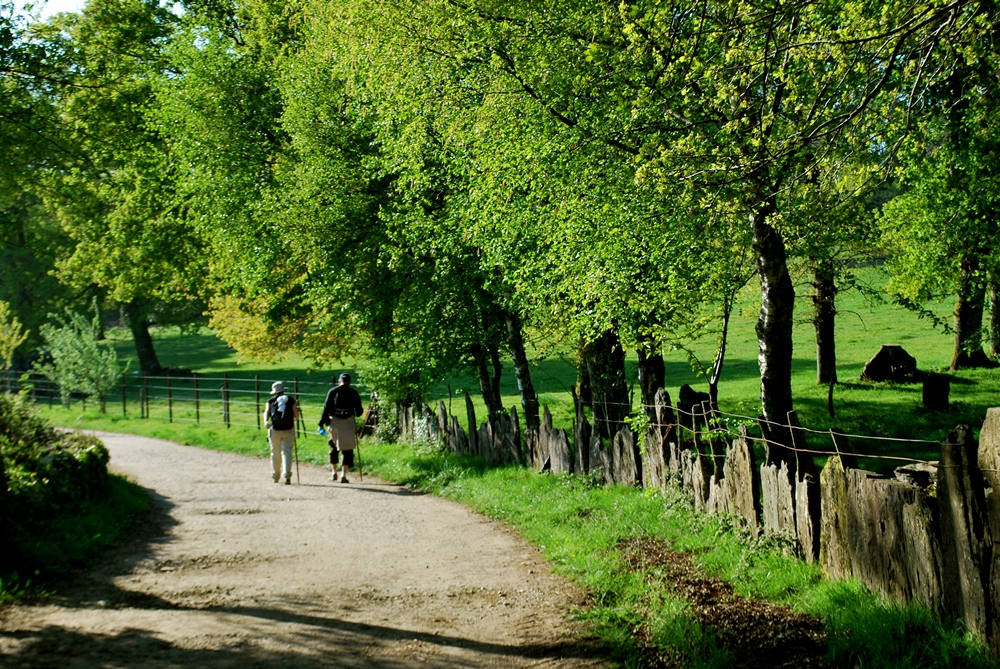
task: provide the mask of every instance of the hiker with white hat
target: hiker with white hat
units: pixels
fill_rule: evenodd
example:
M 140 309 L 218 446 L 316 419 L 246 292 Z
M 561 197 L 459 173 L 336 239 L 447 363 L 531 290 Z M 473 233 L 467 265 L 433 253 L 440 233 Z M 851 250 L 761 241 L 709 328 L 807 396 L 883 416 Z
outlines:
M 271 395 L 267 402 L 264 414 L 264 420 L 268 430 L 268 436 L 273 474 L 273 481 L 277 483 L 282 480 L 286 486 L 291 484 L 291 469 L 295 444 L 295 430 L 296 420 L 299 416 L 299 410 L 295 398 L 286 395 L 282 381 L 277 381 L 272 384 Z

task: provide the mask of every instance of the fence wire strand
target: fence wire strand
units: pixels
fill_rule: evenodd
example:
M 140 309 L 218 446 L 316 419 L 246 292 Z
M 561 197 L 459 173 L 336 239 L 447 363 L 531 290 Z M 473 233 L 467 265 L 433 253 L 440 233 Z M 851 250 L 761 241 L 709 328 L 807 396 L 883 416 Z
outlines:
M 200 376 L 194 377 L 135 376 L 124 379 L 121 390 L 108 396 L 104 402 L 109 406 L 120 402 L 125 413 L 130 401 L 140 403 L 140 414 L 147 419 L 163 411 L 178 412 L 171 420 L 177 421 L 257 427 L 275 380 L 257 378 Z M 698 429 L 698 425 L 730 420 L 808 435 L 820 435 L 834 440 L 834 450 L 798 446 L 774 441 L 765 436 L 745 436 L 752 443 L 797 453 L 826 457 L 841 456 L 929 464 L 937 462 L 911 457 L 842 450 L 836 446 L 836 438 L 898 444 L 941 445 L 940 441 L 846 433 L 785 424 L 760 417 L 754 417 L 722 411 L 711 405 L 700 411 L 674 406 L 647 405 L 640 403 L 637 408 L 647 415 L 656 415 L 662 408 L 673 412 L 680 420 L 667 423 L 652 421 L 645 425 L 662 433 L 660 448 L 664 446 L 673 428 L 689 435 L 696 444 L 700 440 L 729 439 L 732 431 L 721 428 Z M 285 384 L 287 393 L 298 397 L 303 414 L 321 407 L 332 384 L 323 382 L 294 380 Z M 606 416 L 616 410 L 622 419 L 634 411 L 631 402 L 596 402 Z M 50 402 L 59 393 L 58 386 L 51 381 L 36 379 L 31 382 L 35 387 L 35 393 L 46 393 Z M 692 452 L 714 460 L 728 457 L 727 449 L 718 453 L 701 453 L 696 447 Z M 193 411 L 202 416 L 192 419 L 181 414 Z M 621 423 L 625 421 L 605 418 L 610 423 Z M 16 381 L 10 385 L 20 387 L 20 382 Z

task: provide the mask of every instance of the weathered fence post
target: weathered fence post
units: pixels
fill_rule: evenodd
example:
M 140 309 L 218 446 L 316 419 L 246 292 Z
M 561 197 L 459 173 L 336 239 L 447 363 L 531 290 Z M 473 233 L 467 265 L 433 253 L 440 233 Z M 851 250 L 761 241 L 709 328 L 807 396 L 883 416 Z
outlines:
M 196 424 L 200 424 L 200 401 L 199 394 L 198 377 L 196 373 L 193 377 L 193 384 L 194 398 L 196 418 Z
M 941 535 L 944 612 L 949 616 L 963 621 L 969 630 L 984 640 L 990 639 L 995 624 L 988 577 L 993 547 L 990 535 L 983 476 L 978 466 L 978 446 L 968 425 L 959 425 L 948 437 L 942 446 L 938 475 L 937 490 Z
M 257 429 L 260 430 L 262 426 L 261 422 L 262 420 L 262 415 L 260 397 L 260 388 L 259 375 L 255 375 L 254 378 L 255 404 L 255 409 L 257 424 Z
M 141 405 L 141 417 L 147 419 L 150 417 L 149 391 L 148 384 L 148 376 L 144 374 L 142 381 L 141 395 L 140 399 Z
M 120 388 L 121 386 L 121 397 L 122 401 L 123 417 L 127 417 L 127 410 L 126 387 L 126 381 L 124 373 L 121 377 Z
M 222 393 L 223 403 L 223 420 L 226 427 L 230 428 L 230 415 L 229 392 L 229 382 L 228 373 L 224 373 Z
M 772 440 L 782 433 L 787 434 L 787 426 L 778 426 L 767 421 L 761 416 L 758 421 L 765 443 L 766 458 L 760 469 L 762 497 L 762 510 L 764 529 L 772 531 L 786 531 L 794 536 L 796 532 L 795 511 L 795 465 L 794 454 L 781 443 Z
M 171 376 L 167 375 L 166 379 L 167 387 L 168 411 L 168 422 L 172 423 L 173 421 L 172 391 L 172 383 Z
M 788 424 L 790 429 L 792 446 L 796 460 L 795 485 L 795 507 L 796 533 L 800 550 L 807 561 L 814 562 L 819 558 L 821 507 L 821 494 L 818 474 L 811 454 L 807 452 L 808 446 L 796 412 L 791 410 L 788 414 Z
M 989 564 L 983 566 L 988 570 L 985 580 L 987 590 L 992 596 L 988 599 L 989 615 L 992 625 L 990 636 L 987 640 L 994 656 L 1000 656 L 1000 593 L 1000 550 L 996 547 L 1000 539 L 1000 408 L 989 408 L 980 433 L 980 440 L 978 454 L 978 466 L 990 490 L 986 495 L 986 503 L 990 534 L 993 544 L 992 558 Z
M 293 380 L 293 392 L 295 399 L 298 404 L 299 401 L 299 381 L 297 375 Z M 304 422 L 298 419 L 295 423 L 295 434 L 302 434 L 303 432 L 302 428 L 299 426 Z M 302 414 L 301 411 L 301 403 L 298 407 L 300 418 Z
M 726 472 L 725 479 L 728 512 L 742 518 L 748 527 L 756 531 L 761 525 L 762 516 L 760 471 L 756 464 L 753 444 L 744 425 L 739 425 L 737 438 L 730 443 L 725 466 Z
M 645 480 L 643 485 L 653 488 L 662 488 L 668 479 L 671 458 L 667 441 L 669 435 L 675 435 L 673 426 L 674 420 L 673 411 L 670 405 L 669 393 L 662 387 L 656 390 L 654 401 L 650 412 L 650 422 L 646 430 L 645 443 L 646 465 L 643 469 Z

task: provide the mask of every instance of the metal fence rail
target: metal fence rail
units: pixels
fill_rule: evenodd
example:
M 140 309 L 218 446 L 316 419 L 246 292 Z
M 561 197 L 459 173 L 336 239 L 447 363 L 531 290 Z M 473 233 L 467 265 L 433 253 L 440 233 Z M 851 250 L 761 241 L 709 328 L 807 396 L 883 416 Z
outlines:
M 122 375 L 117 389 L 105 398 L 105 412 L 119 412 L 124 417 L 154 418 L 171 422 L 188 422 L 234 426 L 255 426 L 260 430 L 263 426 L 263 413 L 272 383 L 280 379 L 265 379 L 257 375 L 252 377 L 220 376 L 153 376 L 137 375 Z M 26 389 L 34 403 L 52 406 L 64 402 L 59 385 L 46 377 L 35 374 L 17 374 L 7 369 L 3 382 L 5 391 L 15 393 Z M 296 376 L 286 387 L 286 392 L 298 400 L 303 420 L 298 423 L 297 432 L 304 433 L 306 421 L 317 420 L 331 385 L 321 382 L 301 381 Z M 69 393 L 68 404 L 80 403 L 85 411 L 88 404 L 97 405 L 97 398 L 80 393 Z

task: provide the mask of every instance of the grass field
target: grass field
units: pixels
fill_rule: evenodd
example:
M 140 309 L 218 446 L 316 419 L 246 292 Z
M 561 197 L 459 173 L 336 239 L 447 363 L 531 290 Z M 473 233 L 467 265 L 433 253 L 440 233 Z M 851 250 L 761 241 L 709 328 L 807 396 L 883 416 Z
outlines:
M 818 433 L 810 436 L 810 447 L 831 451 L 830 428 L 854 435 L 917 440 L 910 442 L 852 439 L 852 450 L 865 454 L 936 461 L 940 442 L 959 422 L 980 428 L 987 408 L 1000 403 L 1000 370 L 971 370 L 951 373 L 951 410 L 934 413 L 923 410 L 921 384 L 872 384 L 858 380 L 864 365 L 882 344 L 900 344 L 917 359 L 920 370 L 940 373 L 950 363 L 952 336 L 932 326 L 930 320 L 888 303 L 874 303 L 854 289 L 838 295 L 837 345 L 839 382 L 834 391 L 835 418 L 828 415 L 827 388 L 816 384 L 814 335 L 807 287 L 798 287 L 800 316 L 794 331 L 793 372 L 794 401 L 802 424 Z M 260 401 L 253 402 L 250 381 L 259 377 L 265 399 L 271 380 L 301 383 L 307 423 L 311 426 L 332 376 L 346 370 L 354 373 L 358 389 L 366 393 L 363 361 L 345 360 L 329 366 L 318 366 L 292 354 L 275 364 L 239 362 L 236 353 L 206 330 L 190 334 L 168 327 L 153 331 L 161 364 L 169 367 L 190 369 L 213 379 L 202 384 L 219 386 L 224 374 L 242 388 L 234 397 L 245 402 L 232 418 L 255 423 Z M 760 412 L 757 348 L 754 330 L 758 300 L 754 289 L 747 288 L 731 325 L 727 356 L 720 386 L 720 409 L 725 413 L 754 417 Z M 571 388 L 577 379 L 573 351 L 539 339 L 537 333 L 528 333 L 535 337 L 531 351 L 549 351 L 543 356 L 535 353 L 531 372 L 541 402 L 551 410 L 556 427 L 572 425 Z M 708 364 L 714 356 L 719 334 L 710 332 L 686 347 L 665 353 L 667 389 L 674 398 L 683 383 L 707 391 L 705 379 L 692 369 L 692 358 Z M 443 400 L 453 414 L 464 417 L 464 392 L 469 392 L 481 420 L 486 413 L 472 371 L 467 375 L 438 379 L 426 400 L 433 407 Z M 500 386 L 505 406 L 521 407 L 512 366 L 505 365 Z M 131 341 L 123 330 L 114 340 L 121 359 L 137 370 Z M 939 318 L 950 323 L 951 300 L 924 305 Z M 867 467 L 887 472 L 904 461 L 868 459 L 861 462 Z M 860 270 L 859 279 L 877 287 L 884 279 L 877 269 Z M 636 366 L 634 354 L 627 357 L 628 382 L 635 384 Z M 221 408 L 206 408 L 204 420 L 221 422 Z M 180 422 L 194 420 L 192 412 L 178 417 Z M 166 413 L 162 400 L 154 411 Z M 140 382 L 132 372 L 129 384 Z

